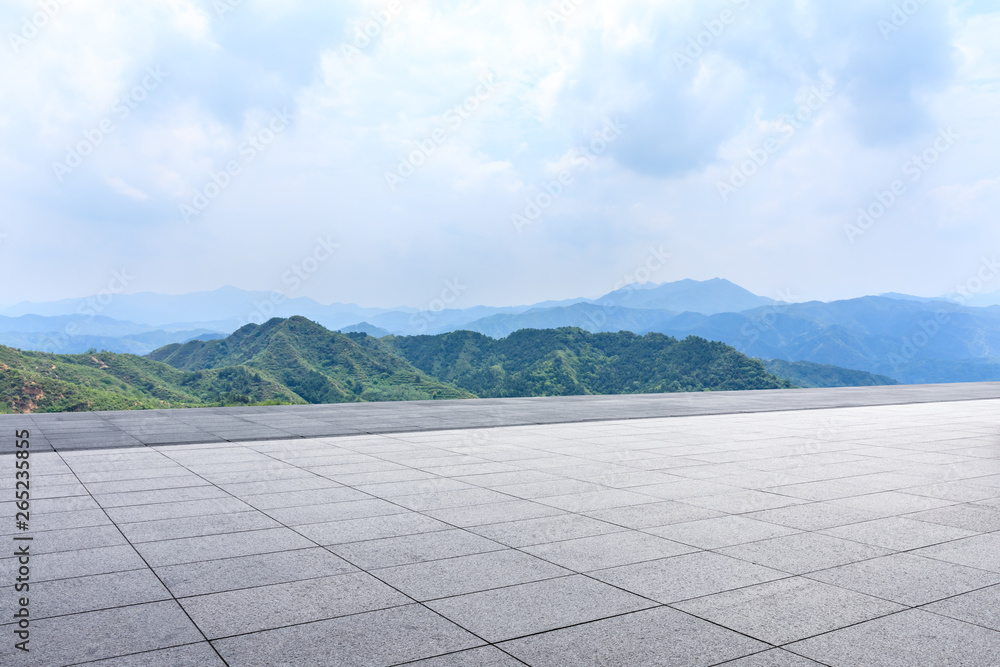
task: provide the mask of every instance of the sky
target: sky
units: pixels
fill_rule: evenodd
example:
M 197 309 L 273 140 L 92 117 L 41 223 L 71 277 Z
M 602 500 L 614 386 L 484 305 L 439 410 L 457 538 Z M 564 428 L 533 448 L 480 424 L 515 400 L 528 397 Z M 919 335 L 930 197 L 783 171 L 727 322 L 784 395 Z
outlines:
M 509 305 L 602 294 L 631 282 L 726 278 L 762 296 L 791 301 L 828 300 L 894 291 L 928 296 L 947 294 L 972 280 L 982 292 L 1000 290 L 988 270 L 1000 252 L 1000 3 L 988 1 L 663 0 L 466 1 L 434 0 L 317 1 L 293 0 L 8 0 L 0 6 L 0 246 L 5 275 L 0 305 L 83 296 L 103 291 L 180 293 L 230 286 L 360 305 L 425 307 L 446 295 L 450 306 Z

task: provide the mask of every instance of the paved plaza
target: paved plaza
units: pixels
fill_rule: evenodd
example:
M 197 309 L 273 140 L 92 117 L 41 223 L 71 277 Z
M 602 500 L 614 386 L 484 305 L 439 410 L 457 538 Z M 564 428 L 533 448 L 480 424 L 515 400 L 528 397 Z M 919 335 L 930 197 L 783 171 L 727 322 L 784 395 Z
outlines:
M 188 666 L 329 665 L 450 667 L 569 666 L 891 667 L 1000 665 L 1000 384 L 967 385 L 321 406 L 4 416 L 0 471 L 0 606 L 4 621 L 0 657 L 2 665 Z M 14 429 L 30 429 L 31 530 L 16 528 Z M 17 652 L 14 619 L 21 595 L 30 598 L 30 653 Z M 14 537 L 30 536 L 30 594 L 13 590 L 19 567 Z

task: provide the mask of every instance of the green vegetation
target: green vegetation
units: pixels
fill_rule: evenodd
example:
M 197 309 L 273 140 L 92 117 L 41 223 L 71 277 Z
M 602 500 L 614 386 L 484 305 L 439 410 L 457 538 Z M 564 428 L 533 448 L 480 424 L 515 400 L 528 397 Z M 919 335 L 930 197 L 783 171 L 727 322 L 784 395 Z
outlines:
M 432 336 L 388 337 L 382 340 L 396 347 L 414 366 L 427 373 L 483 397 L 533 396 L 785 388 L 793 385 L 769 374 L 759 362 L 722 343 L 709 341 L 692 336 L 680 341 L 668 336 L 652 333 L 641 336 L 628 332 L 590 333 L 578 328 L 567 327 L 556 329 L 524 329 L 498 340 L 474 332 L 460 331 Z
M 149 354 L 149 358 L 188 372 L 242 365 L 283 386 L 306 403 L 472 398 L 472 394 L 428 376 L 403 359 L 390 347 L 363 333 L 342 334 L 330 331 L 304 317 L 275 318 L 261 325 L 246 325 L 225 339 L 168 345 Z
M 0 345 L 0 412 L 42 412 L 168 408 L 258 404 L 319 403 L 516 396 L 535 396 L 780 388 L 792 385 L 768 373 L 758 360 L 749 358 L 726 345 L 692 336 L 680 341 L 661 334 L 636 335 L 628 332 L 591 334 L 576 328 L 518 331 L 499 341 L 467 330 L 434 336 L 374 338 L 363 333 L 338 334 L 300 316 L 245 326 L 224 339 L 167 345 L 144 357 L 106 352 L 68 355 L 20 351 Z
M 51 412 L 167 408 L 218 405 L 303 402 L 281 386 L 244 367 L 231 367 L 199 372 L 183 372 L 164 364 L 130 354 L 100 353 L 65 355 L 20 351 L 0 345 L 0 412 Z
M 843 368 L 837 366 L 803 361 L 792 362 L 781 360 L 760 360 L 766 370 L 776 376 L 784 378 L 803 388 L 824 387 L 893 385 L 899 384 L 895 379 L 882 375 L 873 374 L 868 372 Z

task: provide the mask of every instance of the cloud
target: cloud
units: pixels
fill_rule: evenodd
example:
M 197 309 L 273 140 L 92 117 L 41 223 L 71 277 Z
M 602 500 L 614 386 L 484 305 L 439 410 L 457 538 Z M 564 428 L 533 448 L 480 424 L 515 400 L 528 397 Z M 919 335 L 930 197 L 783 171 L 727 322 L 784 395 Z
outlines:
M 0 52 L 0 191 L 8 205 L 5 245 L 17 270 L 38 272 L 25 297 L 53 298 L 88 289 L 74 274 L 107 270 L 132 256 L 144 258 L 135 288 L 175 292 L 230 284 L 267 289 L 320 233 L 336 233 L 345 251 L 304 289 L 321 301 L 360 301 L 378 305 L 423 304 L 456 275 L 472 285 L 463 300 L 508 303 L 601 293 L 635 265 L 650 244 L 666 244 L 674 258 L 661 279 L 724 276 L 766 294 L 791 287 L 805 298 L 883 291 L 931 291 L 946 277 L 926 270 L 928 257 L 961 256 L 1000 242 L 988 212 L 997 149 L 998 14 L 983 3 L 927 3 L 887 35 L 878 22 L 892 19 L 893 5 L 881 2 L 633 0 L 560 3 L 415 0 L 348 2 L 247 0 L 220 14 L 210 1 L 155 0 L 68 3 L 21 48 Z M 855 248 L 843 242 L 842 225 L 899 173 L 902 163 L 950 123 L 965 137 Z M 510 219 L 567 167 L 574 179 L 521 235 Z M 775 135 L 783 142 L 726 202 L 716 187 Z M 188 225 L 178 209 L 212 184 L 234 159 L 241 168 Z M 626 127 L 586 168 L 573 167 L 573 158 L 610 119 Z M 61 180 L 52 168 L 107 119 L 115 127 Z M 240 152 L 282 108 L 293 117 L 289 126 L 246 161 Z M 149 67 L 161 67 L 167 77 L 122 117 L 115 106 L 143 81 Z M 815 87 L 829 83 L 835 92 L 789 135 L 788 121 Z M 2 34 L 16 33 L 37 6 L 26 1 L 9 3 L 0 12 Z M 384 177 L 423 146 L 431 148 L 395 191 Z M 487 73 L 497 81 L 496 91 L 467 107 Z M 186 274 L 175 270 L 180 257 L 200 268 Z M 936 239 L 943 220 L 960 235 Z

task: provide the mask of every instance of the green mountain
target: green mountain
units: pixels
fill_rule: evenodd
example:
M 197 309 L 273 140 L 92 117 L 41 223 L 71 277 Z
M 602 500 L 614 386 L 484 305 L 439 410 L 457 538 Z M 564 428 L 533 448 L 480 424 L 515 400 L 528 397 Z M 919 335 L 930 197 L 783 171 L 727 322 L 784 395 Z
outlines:
M 432 336 L 390 337 L 382 339 L 398 349 L 406 359 L 422 371 L 483 397 L 533 396 L 785 388 L 793 385 L 768 373 L 758 360 L 751 359 L 724 344 L 692 336 L 680 341 L 668 336 L 652 333 L 641 336 L 628 332 L 592 334 L 578 328 L 567 327 L 556 329 L 528 329 L 517 331 L 502 339 L 493 339 L 475 332 L 460 331 Z
M 898 385 L 898 381 L 886 376 L 825 364 L 821 364 L 805 361 L 765 360 L 761 359 L 761 363 L 768 372 L 776 376 L 788 380 L 797 386 L 805 388 L 855 386 Z
M 294 317 L 245 326 L 225 339 L 169 344 L 144 357 L 107 352 L 67 355 L 22 351 L 0 345 L 0 412 L 42 412 L 199 407 L 225 405 L 315 403 L 518 396 L 533 396 L 778 388 L 792 385 L 768 373 L 760 361 L 749 358 L 726 345 L 692 336 L 680 341 L 661 334 L 638 335 L 626 332 L 593 334 L 574 328 L 518 331 L 499 341 L 467 330 L 434 336 L 374 338 L 363 333 L 334 333 L 303 317 Z
M 244 367 L 230 367 L 197 372 L 184 372 L 167 365 L 134 355 L 105 352 L 90 354 L 61 355 L 38 352 L 26 352 L 0 345 L 0 412 L 49 412 L 197 407 L 212 405 L 304 402 L 285 388 Z
M 330 331 L 306 318 L 296 316 L 286 319 L 274 318 L 261 325 L 248 324 L 224 339 L 168 345 L 149 354 L 149 358 L 186 371 L 205 371 L 223 367 L 244 366 L 285 387 L 303 402 L 312 403 L 463 398 L 473 398 L 471 394 L 427 375 L 399 356 L 394 349 L 363 333 L 342 334 Z

